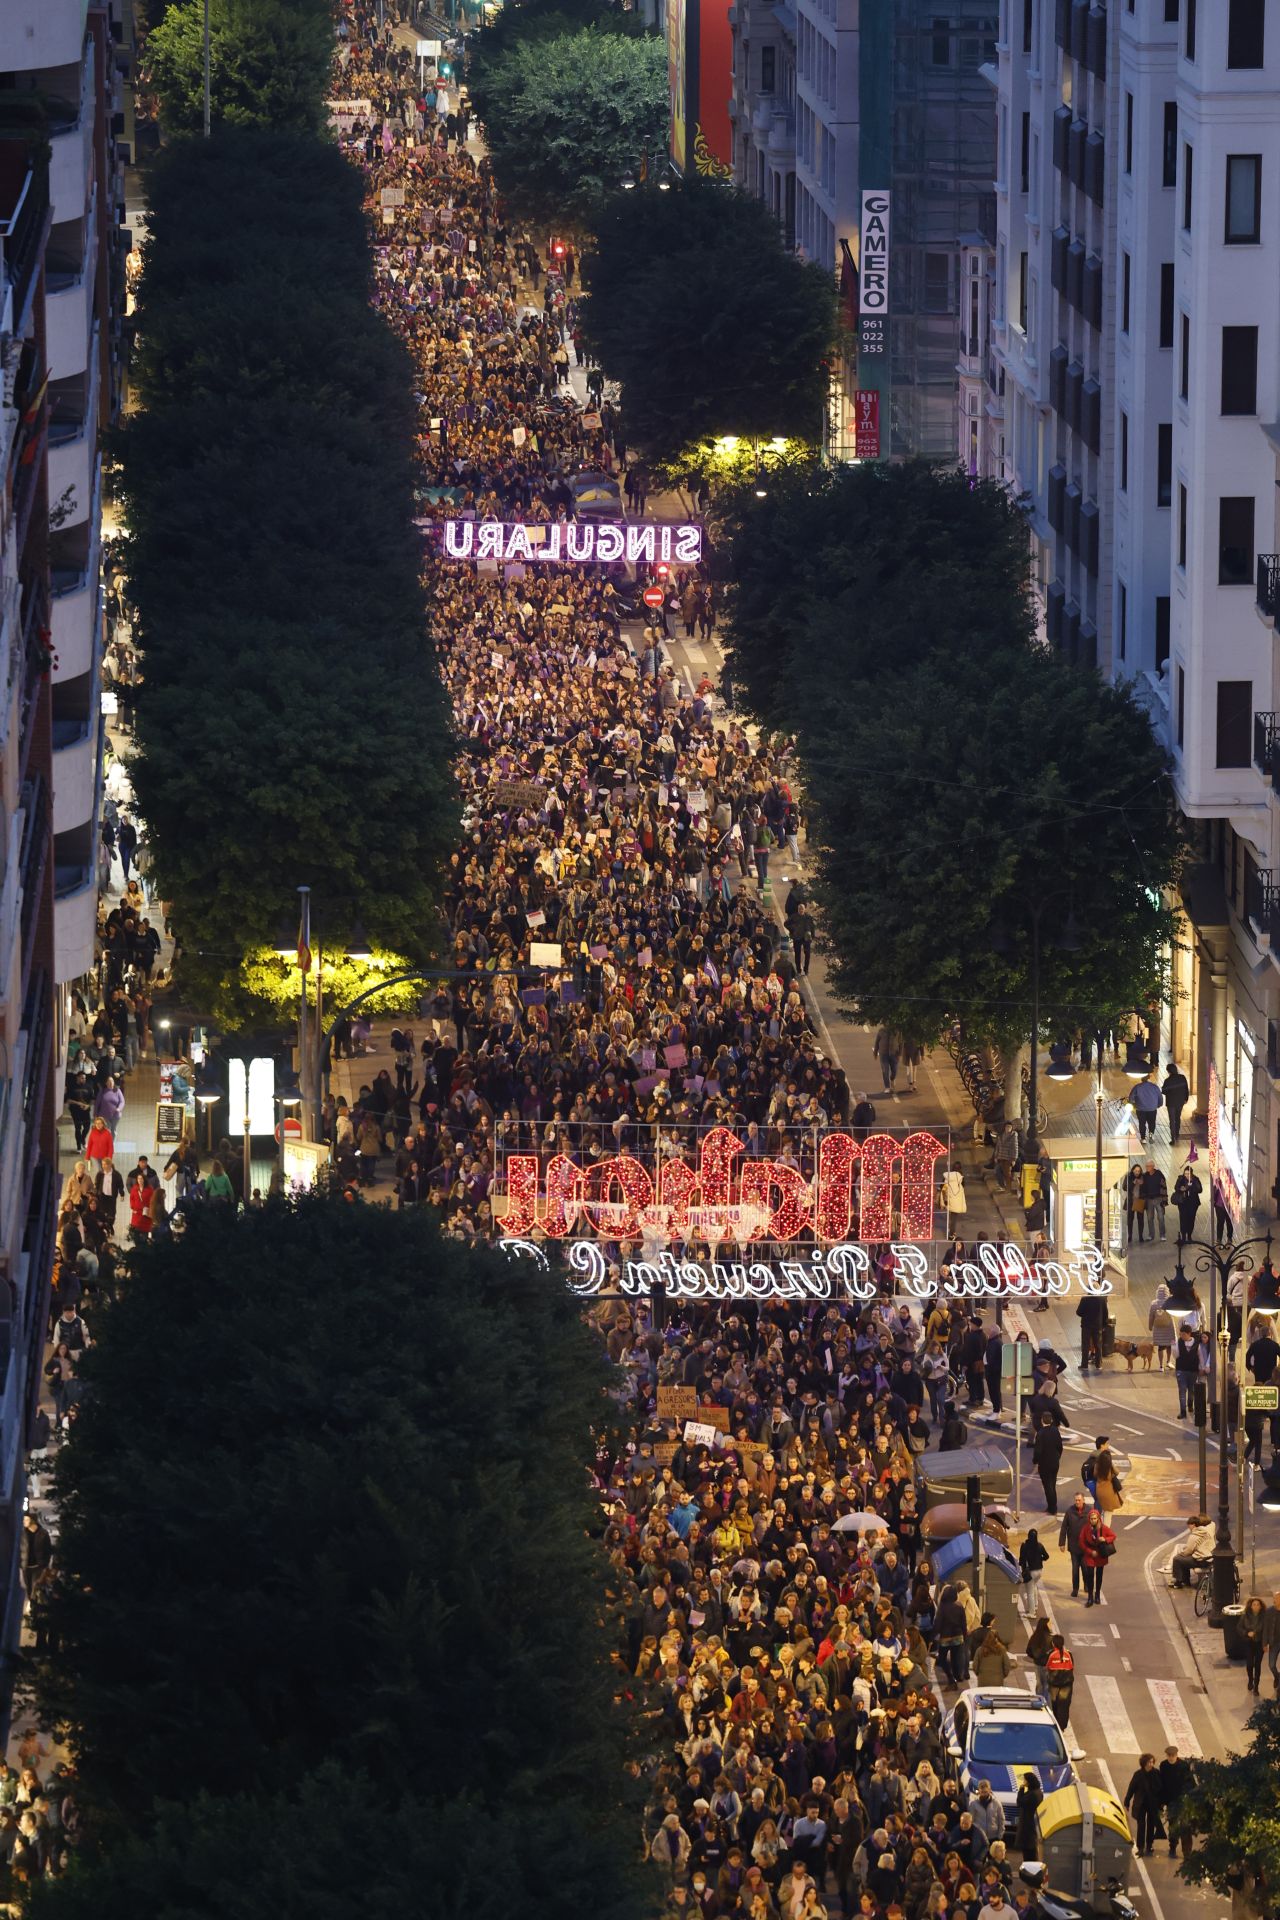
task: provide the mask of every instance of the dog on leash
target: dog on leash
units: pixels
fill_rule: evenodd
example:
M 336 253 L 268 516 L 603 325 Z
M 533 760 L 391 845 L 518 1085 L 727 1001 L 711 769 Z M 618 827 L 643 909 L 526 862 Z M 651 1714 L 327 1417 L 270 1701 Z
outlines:
M 1125 1346 L 1124 1351 L 1128 1373 L 1134 1372 L 1134 1358 L 1141 1358 L 1144 1372 L 1151 1369 L 1155 1343 L 1151 1341 L 1131 1342 Z

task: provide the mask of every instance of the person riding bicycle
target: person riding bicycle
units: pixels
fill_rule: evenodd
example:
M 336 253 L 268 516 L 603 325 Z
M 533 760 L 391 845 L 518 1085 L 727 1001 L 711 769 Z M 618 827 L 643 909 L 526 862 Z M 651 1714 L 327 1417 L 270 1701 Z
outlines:
M 1186 1535 L 1177 1545 L 1171 1563 L 1172 1584 L 1176 1587 L 1189 1587 L 1193 1567 L 1205 1567 L 1211 1562 L 1215 1541 L 1215 1529 L 1205 1512 L 1194 1514 L 1188 1521 Z

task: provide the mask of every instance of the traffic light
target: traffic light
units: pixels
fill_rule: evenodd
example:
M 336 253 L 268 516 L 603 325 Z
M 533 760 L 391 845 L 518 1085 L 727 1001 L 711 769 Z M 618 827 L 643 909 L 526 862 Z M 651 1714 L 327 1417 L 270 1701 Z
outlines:
M 558 237 L 552 237 L 549 246 L 550 257 L 557 262 L 564 259 L 567 250 L 565 241 Z
M 1195 1427 L 1205 1429 L 1208 1419 L 1208 1401 L 1206 1380 L 1197 1378 L 1193 1386 L 1193 1414 Z
M 656 563 L 655 570 L 657 577 L 664 580 L 669 577 L 670 571 L 669 563 L 660 561 Z

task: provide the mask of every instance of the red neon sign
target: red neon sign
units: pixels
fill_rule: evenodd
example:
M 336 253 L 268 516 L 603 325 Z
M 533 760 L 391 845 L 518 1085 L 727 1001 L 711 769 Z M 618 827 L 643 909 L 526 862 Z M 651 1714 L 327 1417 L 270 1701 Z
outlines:
M 663 1165 L 657 1183 L 641 1161 L 625 1152 L 584 1168 L 562 1153 L 548 1161 L 539 1201 L 539 1160 L 535 1154 L 514 1153 L 507 1158 L 507 1209 L 501 1224 L 505 1238 L 520 1238 L 540 1228 L 551 1239 L 562 1240 L 592 1232 L 610 1239 L 635 1239 L 657 1230 L 672 1241 L 695 1237 L 789 1242 L 807 1234 L 822 1243 L 846 1241 L 854 1220 L 854 1167 L 860 1168 L 857 1238 L 865 1242 L 932 1240 L 937 1165 L 948 1153 L 947 1145 L 925 1130 L 901 1138 L 874 1132 L 860 1143 L 847 1133 L 827 1133 L 820 1143 L 816 1178 L 809 1182 L 795 1167 L 768 1158 L 744 1158 L 744 1143 L 727 1128 L 717 1127 L 702 1138 L 697 1169 L 676 1158 Z

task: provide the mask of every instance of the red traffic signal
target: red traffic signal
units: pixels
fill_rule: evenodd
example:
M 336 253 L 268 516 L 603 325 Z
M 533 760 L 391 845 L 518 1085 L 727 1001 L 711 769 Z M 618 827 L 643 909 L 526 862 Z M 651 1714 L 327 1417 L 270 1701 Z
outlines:
M 564 259 L 567 250 L 565 241 L 559 238 L 552 238 L 550 244 L 550 254 L 553 259 Z
M 669 564 L 665 562 L 657 562 L 655 570 L 659 578 L 665 579 L 669 576 L 670 570 Z

